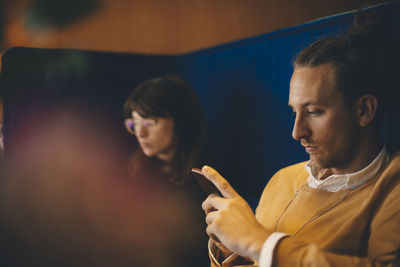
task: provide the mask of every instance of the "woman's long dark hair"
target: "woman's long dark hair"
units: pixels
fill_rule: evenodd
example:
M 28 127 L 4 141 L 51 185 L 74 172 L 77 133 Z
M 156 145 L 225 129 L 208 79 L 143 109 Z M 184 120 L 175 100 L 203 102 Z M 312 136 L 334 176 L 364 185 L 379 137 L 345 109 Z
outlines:
M 135 111 L 142 117 L 157 117 L 172 118 L 174 122 L 174 132 L 177 144 L 175 154 L 172 160 L 167 163 L 172 171 L 171 179 L 174 183 L 179 184 L 183 183 L 190 175 L 190 171 L 192 167 L 196 167 L 203 163 L 201 161 L 204 156 L 204 151 L 206 136 L 206 126 L 204 114 L 200 103 L 196 94 L 189 84 L 180 78 L 173 76 L 161 76 L 145 81 L 136 87 L 126 101 L 124 107 L 124 113 L 126 117 L 131 117 L 132 112 Z

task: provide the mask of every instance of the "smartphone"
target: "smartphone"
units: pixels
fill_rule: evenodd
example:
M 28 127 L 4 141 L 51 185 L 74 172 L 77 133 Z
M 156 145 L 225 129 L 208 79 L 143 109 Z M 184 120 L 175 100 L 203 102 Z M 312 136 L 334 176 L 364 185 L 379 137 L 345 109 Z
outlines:
M 217 188 L 211 181 L 207 179 L 199 168 L 192 168 L 191 170 L 193 175 L 204 192 L 208 195 L 213 193 L 221 196 L 221 194 Z

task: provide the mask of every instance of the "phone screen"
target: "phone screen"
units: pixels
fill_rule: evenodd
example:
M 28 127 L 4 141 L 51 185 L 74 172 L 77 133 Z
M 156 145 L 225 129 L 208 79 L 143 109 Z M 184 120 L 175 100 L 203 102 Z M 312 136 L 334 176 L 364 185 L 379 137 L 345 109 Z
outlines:
M 191 170 L 193 175 L 204 192 L 208 195 L 213 193 L 218 195 L 222 195 L 221 194 L 215 185 L 205 177 L 201 170 L 197 168 L 192 168 Z

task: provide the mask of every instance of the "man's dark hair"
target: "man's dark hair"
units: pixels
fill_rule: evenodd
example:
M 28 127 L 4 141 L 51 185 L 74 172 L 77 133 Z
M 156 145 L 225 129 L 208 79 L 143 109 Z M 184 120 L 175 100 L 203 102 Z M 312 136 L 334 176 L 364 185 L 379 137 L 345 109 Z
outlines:
M 387 14 L 374 13 L 369 9 L 361 10 L 356 14 L 354 26 L 349 29 L 347 33 L 333 37 L 324 38 L 313 43 L 298 54 L 293 63 L 294 67 L 314 67 L 323 64 L 328 63 L 332 64 L 335 74 L 335 80 L 337 88 L 341 91 L 344 101 L 349 107 L 360 97 L 367 94 L 372 94 L 378 99 L 379 107 L 377 113 L 378 119 L 381 115 L 383 106 L 384 106 L 386 92 L 398 88 L 394 88 L 394 67 L 398 64 L 396 58 L 398 58 L 398 39 L 396 32 L 398 33 L 397 17 L 386 16 Z

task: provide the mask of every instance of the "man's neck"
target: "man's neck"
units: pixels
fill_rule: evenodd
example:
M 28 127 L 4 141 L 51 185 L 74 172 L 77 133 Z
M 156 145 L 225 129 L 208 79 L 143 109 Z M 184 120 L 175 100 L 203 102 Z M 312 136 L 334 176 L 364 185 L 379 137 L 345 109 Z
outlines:
M 364 142 L 360 142 L 360 146 L 358 148 L 355 152 L 354 158 L 348 162 L 348 164 L 336 168 L 332 168 L 332 174 L 347 174 L 356 172 L 363 169 L 371 163 L 376 157 L 379 153 L 382 148 L 382 144 L 380 143 L 378 138 L 373 139 L 369 138 Z
M 334 174 L 340 175 L 341 174 L 349 174 L 354 173 L 361 170 L 370 164 L 377 156 L 382 148 L 382 144 L 379 141 L 379 139 L 368 139 L 371 140 L 375 140 L 377 141 L 360 142 L 363 143 L 359 147 L 355 153 L 355 155 L 352 160 L 348 161 L 348 163 L 339 167 L 326 168 L 322 168 L 322 167 L 311 163 L 311 170 L 314 176 L 315 177 L 321 180 L 323 180 L 330 176 Z

